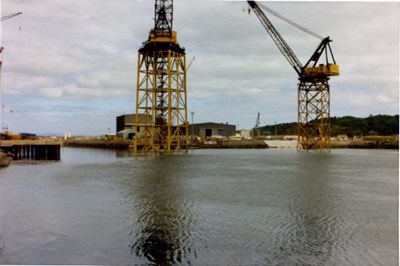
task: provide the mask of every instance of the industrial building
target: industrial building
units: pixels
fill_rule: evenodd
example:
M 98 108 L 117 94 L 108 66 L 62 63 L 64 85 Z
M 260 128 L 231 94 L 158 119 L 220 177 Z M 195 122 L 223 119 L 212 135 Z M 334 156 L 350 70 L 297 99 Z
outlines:
M 134 128 L 135 114 L 123 114 L 125 115 L 118 116 L 116 119 L 116 128 L 117 136 L 118 136 L 124 139 L 131 139 L 135 136 L 136 132 L 142 132 L 143 128 L 139 126 L 136 129 Z M 142 114 L 138 114 L 139 121 L 138 124 L 149 124 L 151 120 L 151 117 Z
M 236 126 L 225 123 L 220 123 L 209 122 L 205 123 L 192 124 L 188 126 L 189 135 L 193 135 L 201 137 L 203 139 L 214 136 L 222 136 L 227 137 L 235 135 L 236 131 Z M 136 132 L 141 132 L 144 130 L 140 126 L 135 130 L 134 126 L 135 114 L 124 114 L 116 118 L 116 131 L 118 136 L 124 139 L 131 139 L 135 136 Z M 152 117 L 141 114 L 138 114 L 139 120 L 138 124 L 150 124 L 151 118 Z
M 236 134 L 236 127 L 235 125 L 231 125 L 227 123 L 220 123 L 206 122 L 208 123 L 203 123 L 193 124 L 189 125 L 189 135 L 193 135 L 201 137 L 203 139 L 214 136 L 223 136 L 228 137 Z

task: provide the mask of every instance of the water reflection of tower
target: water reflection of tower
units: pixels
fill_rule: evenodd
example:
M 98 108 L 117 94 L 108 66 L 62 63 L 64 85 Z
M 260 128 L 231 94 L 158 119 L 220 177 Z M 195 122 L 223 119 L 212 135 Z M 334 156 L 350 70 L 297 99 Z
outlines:
M 191 257 L 196 256 L 196 251 L 192 245 L 191 231 L 194 223 L 194 218 L 192 206 L 191 195 L 182 173 L 176 166 L 181 164 L 177 162 L 171 162 L 171 160 L 181 160 L 180 156 L 167 157 L 156 157 L 141 162 L 142 170 L 134 179 L 130 185 L 128 197 L 132 204 L 129 208 L 129 219 L 133 219 L 131 227 L 131 233 L 134 238 L 130 244 L 131 252 L 147 262 L 153 263 L 157 265 L 168 265 L 180 263 L 188 263 Z

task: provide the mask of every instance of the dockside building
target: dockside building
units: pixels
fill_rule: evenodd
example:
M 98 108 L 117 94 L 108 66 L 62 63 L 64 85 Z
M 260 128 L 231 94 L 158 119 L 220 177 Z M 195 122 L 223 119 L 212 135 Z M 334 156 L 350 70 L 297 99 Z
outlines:
M 214 136 L 221 136 L 228 137 L 234 135 L 235 135 L 236 129 L 236 125 L 231 125 L 227 123 L 218 123 L 209 122 L 205 123 L 201 123 L 189 125 L 189 135 L 199 136 L 203 139 Z

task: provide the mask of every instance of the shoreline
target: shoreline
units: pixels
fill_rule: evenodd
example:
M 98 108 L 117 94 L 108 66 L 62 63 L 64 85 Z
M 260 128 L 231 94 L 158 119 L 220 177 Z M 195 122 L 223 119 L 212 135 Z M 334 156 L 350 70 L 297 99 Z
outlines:
M 288 149 L 292 148 L 296 149 L 296 141 L 281 141 L 249 140 L 247 141 L 210 141 L 202 143 L 192 144 L 190 145 L 189 149 L 256 149 L 279 148 Z M 63 141 L 63 146 L 66 147 L 95 148 L 105 149 L 126 150 L 132 142 L 132 140 L 88 140 L 70 139 Z M 399 149 L 399 142 L 372 141 L 352 140 L 350 141 L 331 141 L 331 148 L 333 149 Z
M 276 140 L 272 141 L 258 140 L 247 140 L 245 141 L 208 141 L 201 143 L 191 144 L 188 150 L 205 149 L 283 149 L 296 149 L 296 141 L 292 141 Z M 128 150 L 132 140 L 110 140 L 78 139 L 67 139 L 69 140 L 60 141 L 61 145 L 65 147 L 86 148 L 100 149 L 121 150 Z M 348 141 L 331 141 L 331 149 L 390 149 L 399 149 L 399 143 L 397 142 L 362 140 L 352 140 Z M 0 150 L 0 168 L 8 167 L 11 163 L 13 159 L 11 154 L 6 151 Z

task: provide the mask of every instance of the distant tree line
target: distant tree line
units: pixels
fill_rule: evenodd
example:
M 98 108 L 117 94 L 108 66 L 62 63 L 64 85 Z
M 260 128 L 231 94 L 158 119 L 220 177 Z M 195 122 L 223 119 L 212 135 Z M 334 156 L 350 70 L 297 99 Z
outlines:
M 386 136 L 389 135 L 395 135 L 399 134 L 399 115 L 371 115 L 366 118 L 359 118 L 350 116 L 338 117 L 331 117 L 331 136 L 346 135 L 349 137 L 357 136 L 378 135 Z M 273 125 L 267 125 L 260 127 L 260 133 L 263 135 L 297 135 L 297 125 L 296 121 L 291 123 L 284 123 Z

